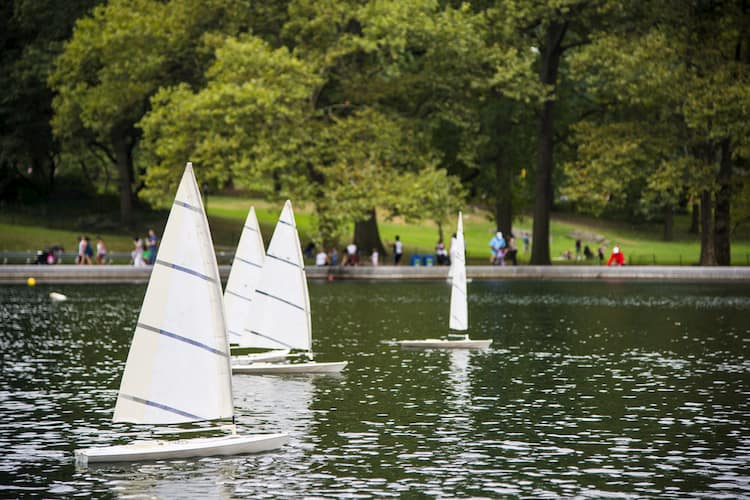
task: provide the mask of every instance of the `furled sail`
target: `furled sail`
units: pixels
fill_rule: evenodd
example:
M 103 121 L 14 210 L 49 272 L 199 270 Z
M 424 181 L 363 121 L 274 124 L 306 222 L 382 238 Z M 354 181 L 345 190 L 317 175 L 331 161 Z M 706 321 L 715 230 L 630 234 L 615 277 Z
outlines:
M 468 317 L 467 294 L 465 256 L 465 246 L 463 232 L 462 215 L 459 211 L 458 218 L 458 223 L 456 237 L 456 247 L 452 262 L 453 272 L 452 279 L 449 328 L 455 330 L 468 330 Z

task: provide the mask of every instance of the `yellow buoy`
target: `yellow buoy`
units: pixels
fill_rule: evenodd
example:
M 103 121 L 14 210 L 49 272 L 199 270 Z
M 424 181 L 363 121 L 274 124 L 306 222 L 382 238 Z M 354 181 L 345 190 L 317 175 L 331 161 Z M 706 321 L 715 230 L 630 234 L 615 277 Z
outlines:
M 35 278 L 31 277 L 30 276 L 27 280 L 27 285 L 30 286 L 35 286 L 36 282 Z

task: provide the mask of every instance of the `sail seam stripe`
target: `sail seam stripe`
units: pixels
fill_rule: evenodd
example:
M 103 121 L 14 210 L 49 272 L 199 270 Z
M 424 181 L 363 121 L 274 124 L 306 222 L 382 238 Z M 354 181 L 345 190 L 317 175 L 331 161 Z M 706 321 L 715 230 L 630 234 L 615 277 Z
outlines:
M 136 326 L 146 330 L 166 336 L 205 350 L 214 354 L 226 357 L 229 356 L 224 352 L 214 348 L 208 345 L 186 337 L 139 322 Z
M 203 274 L 199 272 L 186 267 L 171 263 L 163 260 L 157 259 L 156 263 L 164 266 L 170 268 L 189 274 L 210 282 L 216 282 L 217 280 L 209 276 Z
M 174 204 L 191 210 L 202 214 L 202 210 L 198 207 L 195 206 L 179 200 L 174 200 Z
M 249 332 L 250 333 L 259 336 L 277 343 L 290 349 L 294 349 L 294 347 L 288 344 L 278 340 L 270 336 L 253 330 L 247 329 L 245 330 Z
M 466 294 L 466 292 L 457 286 L 454 286 L 453 289 L 459 292 L 463 295 L 465 296 Z
M 300 268 L 298 267 L 302 267 L 296 263 L 293 262 L 274 255 L 269 253 L 267 253 L 267 257 L 271 257 L 272 258 L 288 264 Z
M 268 297 L 282 302 L 287 304 L 300 310 L 305 311 L 305 308 L 302 307 L 289 301 L 274 295 L 272 295 L 268 293 L 258 289 L 256 289 L 255 292 Z
M 149 406 L 157 408 L 165 411 L 196 420 L 207 420 L 203 418 L 198 416 L 172 407 L 159 403 L 134 396 L 120 392 L 119 397 L 138 403 Z
M 293 224 L 289 222 L 281 220 L 277 221 L 282 224 L 288 225 L 289 226 L 295 229 L 296 229 L 296 226 Z
M 239 261 L 258 268 L 262 268 L 262 265 L 259 264 L 243 258 L 238 256 L 235 256 L 235 260 L 239 260 Z
M 253 227 L 246 225 L 244 225 L 244 228 L 254 232 L 257 232 L 257 229 Z
M 228 333 L 233 334 L 231 335 L 240 336 L 241 338 L 242 334 L 232 330 L 228 330 Z
M 227 293 L 248 302 L 252 302 L 252 299 L 248 297 L 241 295 L 231 290 L 227 290 Z

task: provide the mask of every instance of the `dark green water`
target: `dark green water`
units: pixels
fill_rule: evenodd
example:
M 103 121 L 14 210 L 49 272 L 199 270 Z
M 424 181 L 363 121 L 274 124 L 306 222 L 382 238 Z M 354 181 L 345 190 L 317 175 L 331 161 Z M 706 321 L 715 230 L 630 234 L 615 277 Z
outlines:
M 277 452 L 259 455 L 75 468 L 71 452 L 76 448 L 123 441 L 138 428 L 109 422 L 120 377 L 145 286 L 0 287 L 0 497 L 134 496 L 204 498 L 437 496 L 442 497 L 750 497 L 750 285 L 498 281 L 469 284 L 471 336 L 495 340 L 490 351 L 404 351 L 391 342 L 446 334 L 449 288 L 443 283 L 310 283 L 315 345 L 320 361 L 350 360 L 342 376 L 265 377 L 234 376 L 238 422 L 245 431 L 291 433 L 291 443 Z M 54 304 L 46 297 L 52 289 L 69 295 L 68 302 Z

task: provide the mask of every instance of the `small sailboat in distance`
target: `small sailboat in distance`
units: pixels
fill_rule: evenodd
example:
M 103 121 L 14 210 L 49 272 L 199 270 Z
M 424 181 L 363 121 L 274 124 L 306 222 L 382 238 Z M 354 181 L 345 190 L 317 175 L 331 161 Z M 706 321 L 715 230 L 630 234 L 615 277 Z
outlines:
M 242 362 L 279 361 L 284 359 L 289 355 L 290 349 L 276 349 L 235 356 L 236 351 L 242 349 L 266 347 L 257 343 L 258 337 L 249 333 L 245 329 L 254 292 L 259 280 L 264 263 L 265 251 L 261 234 L 254 207 L 250 207 L 234 257 L 224 293 L 224 299 L 227 327 L 230 344 L 235 349 L 232 353 L 234 359 Z
M 309 296 L 302 252 L 291 203 L 287 200 L 280 215 L 267 251 L 260 279 L 253 295 L 245 331 L 256 338 L 256 347 L 297 349 L 305 351 L 311 361 L 296 363 L 252 363 L 232 362 L 232 372 L 236 374 L 330 373 L 340 372 L 348 362 L 312 362 L 312 331 Z
M 226 331 L 219 272 L 203 204 L 193 172 L 192 165 L 187 163 L 164 232 L 135 329 L 114 411 L 113 421 L 137 424 L 165 425 L 227 419 L 234 419 L 229 348 Z M 77 463 L 83 467 L 92 462 L 136 461 L 254 453 L 278 448 L 288 441 L 287 433 L 239 435 L 231 424 L 232 434 L 223 436 L 187 439 L 139 441 L 123 445 L 77 449 L 75 453 Z
M 452 261 L 452 270 L 449 329 L 459 331 L 466 331 L 468 327 L 468 312 L 465 258 L 462 215 L 459 211 L 456 238 L 456 247 Z M 441 339 L 407 340 L 398 341 L 398 344 L 405 348 L 461 348 L 466 349 L 487 348 L 492 343 L 492 339 L 484 340 L 470 340 L 467 334 L 459 334 L 457 338 Z

